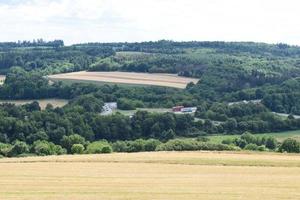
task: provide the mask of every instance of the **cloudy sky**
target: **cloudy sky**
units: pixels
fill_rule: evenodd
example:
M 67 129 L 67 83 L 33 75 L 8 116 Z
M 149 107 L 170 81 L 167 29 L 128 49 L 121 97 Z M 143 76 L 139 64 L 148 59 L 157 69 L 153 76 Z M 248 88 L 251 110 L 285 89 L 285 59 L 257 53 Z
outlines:
M 47 40 L 62 39 L 68 44 L 88 42 L 145 41 L 167 39 L 180 41 L 184 40 L 227 41 L 255 41 L 273 43 L 281 42 L 300 45 L 300 0 L 294 0 L 0 0 L 0 41 L 32 40 L 38 38 L 43 38 Z

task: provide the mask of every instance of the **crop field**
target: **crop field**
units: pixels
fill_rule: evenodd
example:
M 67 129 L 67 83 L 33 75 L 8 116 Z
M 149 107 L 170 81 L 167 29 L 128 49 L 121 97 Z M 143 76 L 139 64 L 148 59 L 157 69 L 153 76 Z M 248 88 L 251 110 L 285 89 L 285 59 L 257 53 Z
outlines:
M 45 109 L 47 105 L 49 103 L 53 105 L 53 107 L 62 107 L 68 103 L 68 100 L 62 99 L 40 99 L 38 100 L 0 100 L 0 104 L 7 103 L 11 103 L 17 105 L 22 105 L 26 104 L 31 103 L 34 101 L 37 101 L 39 104 L 41 108 L 41 109 Z
M 150 153 L 120 153 L 100 155 L 81 155 L 17 158 L 10 158 L 0 159 L 0 199 L 11 200 L 44 200 L 48 199 L 75 200 L 82 200 L 106 199 L 115 200 L 126 199 L 135 200 L 170 199 L 174 200 L 187 199 L 300 199 L 300 156 L 295 154 L 256 153 L 238 152 L 152 152 Z
M 281 142 L 286 139 L 288 138 L 292 138 L 297 140 L 300 141 L 300 130 L 295 130 L 297 131 L 292 131 L 276 132 L 272 133 L 254 134 L 257 136 L 272 136 L 276 138 L 279 142 Z M 208 136 L 209 139 L 213 142 L 220 143 L 225 139 L 231 138 L 235 138 L 240 137 L 237 135 L 216 135 L 212 136 Z
M 191 82 L 196 83 L 200 80 L 198 79 L 190 78 L 177 76 L 176 74 L 154 74 L 144 73 L 122 72 L 90 72 L 83 71 L 77 72 L 60 74 L 52 75 L 48 76 L 49 79 L 53 81 L 62 80 L 66 80 L 91 82 L 110 83 L 118 84 L 137 85 L 144 85 L 161 86 L 178 88 L 182 89 L 186 87 L 187 84 Z

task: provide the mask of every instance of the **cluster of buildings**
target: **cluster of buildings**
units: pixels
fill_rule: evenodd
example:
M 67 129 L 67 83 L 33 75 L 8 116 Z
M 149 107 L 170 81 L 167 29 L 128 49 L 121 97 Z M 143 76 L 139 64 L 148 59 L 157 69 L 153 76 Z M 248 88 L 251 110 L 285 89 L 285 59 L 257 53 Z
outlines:
M 189 107 L 179 106 L 175 106 L 177 107 L 173 107 L 172 110 L 174 113 L 188 113 L 192 114 L 196 112 L 197 111 L 197 107 Z
M 118 102 L 108 102 L 103 104 L 105 105 L 102 107 L 103 110 L 101 114 L 104 115 L 108 115 L 113 113 L 113 110 L 116 110 L 118 108 L 117 103 Z
M 197 107 L 188 107 L 180 106 L 176 106 L 172 108 L 172 112 L 176 114 L 193 114 L 197 111 Z M 118 107 L 117 102 L 106 102 L 102 108 L 102 115 L 108 115 L 112 114 L 114 110 L 118 109 Z

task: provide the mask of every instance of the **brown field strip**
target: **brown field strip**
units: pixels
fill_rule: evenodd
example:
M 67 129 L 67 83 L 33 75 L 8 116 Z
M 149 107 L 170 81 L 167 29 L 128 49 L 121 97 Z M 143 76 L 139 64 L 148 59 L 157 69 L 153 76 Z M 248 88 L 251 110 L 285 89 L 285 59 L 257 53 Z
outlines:
M 152 153 L 145 153 L 94 155 L 60 156 L 0 159 L 0 199 L 27 200 L 61 199 L 63 200 L 126 199 L 136 200 L 141 199 L 149 200 L 156 199 L 263 199 L 300 199 L 300 155 L 294 155 L 261 153 L 203 152 L 154 152 Z
M 89 72 L 83 71 L 81 72 L 77 72 L 61 74 L 52 75 L 48 76 L 51 80 L 71 80 L 92 81 L 105 82 L 109 83 L 130 84 L 145 85 L 162 86 L 179 88 L 184 89 L 188 83 L 192 82 L 196 83 L 200 80 L 193 78 L 181 77 L 174 74 L 154 74 L 144 73 L 122 72 Z

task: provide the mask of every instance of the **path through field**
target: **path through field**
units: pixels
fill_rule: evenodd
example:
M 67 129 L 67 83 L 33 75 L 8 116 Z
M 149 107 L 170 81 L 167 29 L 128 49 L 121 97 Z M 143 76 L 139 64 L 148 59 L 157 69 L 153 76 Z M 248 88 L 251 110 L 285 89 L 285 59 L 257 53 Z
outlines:
M 174 200 L 185 199 L 189 200 L 198 199 L 300 199 L 300 155 L 249 153 L 191 152 L 157 152 L 153 153 L 142 153 L 120 154 L 44 157 L 0 159 L 0 199 L 10 200 L 48 200 L 52 199 L 69 200 L 93 200 L 97 199 L 114 200 L 126 199 L 137 200 L 169 199 Z

